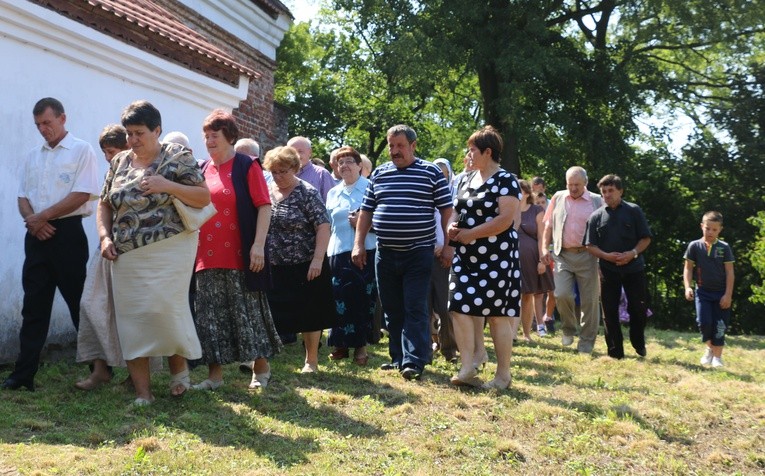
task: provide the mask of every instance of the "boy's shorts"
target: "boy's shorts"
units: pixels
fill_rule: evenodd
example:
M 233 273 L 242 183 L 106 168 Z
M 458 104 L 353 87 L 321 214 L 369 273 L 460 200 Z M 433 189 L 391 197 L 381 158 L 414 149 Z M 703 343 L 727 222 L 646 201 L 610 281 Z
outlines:
M 722 309 L 720 306 L 720 300 L 724 294 L 724 291 L 710 291 L 698 288 L 695 291 L 695 302 L 697 315 L 696 320 L 702 335 L 702 342 L 711 341 L 712 346 L 723 346 L 725 343 L 725 332 L 729 325 L 731 309 Z

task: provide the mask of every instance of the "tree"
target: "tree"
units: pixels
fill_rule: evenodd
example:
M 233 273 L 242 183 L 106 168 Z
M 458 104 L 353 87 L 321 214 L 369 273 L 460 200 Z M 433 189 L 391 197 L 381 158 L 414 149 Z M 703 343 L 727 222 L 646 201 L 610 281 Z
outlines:
M 505 168 L 523 176 L 542 175 L 548 179 L 550 189 L 562 188 L 565 168 L 580 164 L 588 170 L 592 183 L 605 173 L 618 173 L 627 183 L 627 198 L 642 205 L 657 237 L 646 255 L 656 322 L 665 327 L 692 327 L 692 309 L 681 299 L 680 261 L 686 242 L 697 237 L 700 212 L 714 207 L 726 214 L 726 237 L 734 237 L 734 248 L 746 281 L 755 275 L 746 260 L 755 228 L 745 222 L 762 209 L 760 197 L 763 158 L 761 138 L 746 136 L 747 130 L 762 130 L 763 122 L 756 119 L 763 86 L 755 66 L 765 50 L 762 20 L 765 16 L 765 4 L 760 0 L 475 0 L 328 0 L 335 33 L 310 30 L 310 35 L 330 35 L 307 62 L 335 73 L 313 94 L 328 93 L 343 99 L 345 129 L 338 136 L 378 155 L 384 147 L 384 130 L 394 122 L 411 122 L 421 134 L 420 150 L 437 151 L 440 144 L 460 150 L 467 135 L 484 122 L 499 128 L 506 142 L 502 160 Z M 637 129 L 636 117 L 681 110 L 697 122 L 696 135 L 680 157 L 667 150 L 665 126 L 656 123 L 646 134 Z M 329 52 L 347 59 L 346 69 L 338 69 Z M 348 97 L 333 88 L 335 83 L 353 91 Z M 316 135 L 330 137 L 331 133 L 317 127 Z
M 440 156 L 453 160 L 462 156 L 465 140 L 477 126 L 476 82 L 461 69 L 423 70 L 406 75 L 397 70 L 396 62 L 380 55 L 372 41 L 353 31 L 346 20 L 326 14 L 337 27 L 328 32 L 305 23 L 292 26 L 277 52 L 278 69 L 275 80 L 275 98 L 290 108 L 290 131 L 316 139 L 317 153 L 326 156 L 329 149 L 343 145 L 350 145 L 367 154 L 374 163 L 380 160 L 386 147 L 385 133 L 390 126 L 401 123 L 413 125 L 418 133 L 418 154 L 430 160 Z

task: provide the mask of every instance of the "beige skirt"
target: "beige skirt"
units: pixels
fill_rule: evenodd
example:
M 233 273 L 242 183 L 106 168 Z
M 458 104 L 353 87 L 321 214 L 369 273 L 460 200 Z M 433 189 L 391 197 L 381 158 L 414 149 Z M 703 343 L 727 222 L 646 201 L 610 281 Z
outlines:
M 79 329 L 77 339 L 77 362 L 90 362 L 96 359 L 106 360 L 107 365 L 121 367 L 125 366 L 118 336 L 112 297 L 111 269 L 112 262 L 101 257 L 99 249 L 90 260 L 81 300 Z
M 178 355 L 191 359 L 201 358 L 202 352 L 190 311 L 189 288 L 195 259 L 198 240 L 198 231 L 180 233 L 172 237 L 133 250 L 119 256 L 112 264 L 112 280 L 117 329 L 124 359 L 129 360 L 141 357 L 156 357 Z

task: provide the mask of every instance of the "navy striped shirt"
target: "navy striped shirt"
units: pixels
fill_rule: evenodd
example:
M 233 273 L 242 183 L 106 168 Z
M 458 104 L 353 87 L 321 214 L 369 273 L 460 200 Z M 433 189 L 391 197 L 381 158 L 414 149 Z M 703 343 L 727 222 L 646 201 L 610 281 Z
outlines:
M 373 213 L 372 223 L 378 240 L 377 246 L 404 251 L 426 246 L 434 246 L 436 239 L 435 230 L 436 224 L 434 214 L 435 209 L 451 208 L 452 202 L 451 193 L 443 174 L 437 165 L 415 158 L 414 162 L 406 168 L 399 169 L 391 162 L 381 165 L 370 176 L 361 209 Z

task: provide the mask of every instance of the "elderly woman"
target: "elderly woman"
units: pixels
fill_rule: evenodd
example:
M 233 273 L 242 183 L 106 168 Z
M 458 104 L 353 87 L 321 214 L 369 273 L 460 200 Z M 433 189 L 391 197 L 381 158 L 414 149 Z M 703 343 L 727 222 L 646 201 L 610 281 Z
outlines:
M 81 390 L 90 391 L 111 380 L 112 376 L 112 366 L 125 366 L 118 338 L 112 300 L 111 261 L 102 259 L 100 248 L 90 261 L 80 307 L 80 321 L 77 340 L 77 362 L 90 362 L 91 373 L 88 377 L 75 383 L 75 387 Z M 108 164 L 117 153 L 129 149 L 126 130 L 119 124 L 110 124 L 104 128 L 99 136 L 99 145 Z
M 282 348 L 265 295 L 271 284 L 270 266 L 266 253 L 266 242 L 271 216 L 271 204 L 268 190 L 259 161 L 235 152 L 234 146 L 239 134 L 234 117 L 228 112 L 216 109 L 205 119 L 202 129 L 210 160 L 203 165 L 204 176 L 218 213 L 200 228 L 200 238 L 195 267 L 196 289 L 195 297 L 196 327 L 203 351 L 203 362 L 208 365 L 208 378 L 193 388 L 204 390 L 215 390 L 223 384 L 223 365 L 241 361 L 253 361 L 250 389 L 265 388 L 271 376 L 269 359 Z
M 178 144 L 160 144 L 161 115 L 155 107 L 146 101 L 136 101 L 122 112 L 121 123 L 126 128 L 130 150 L 120 153 L 112 159 L 99 202 L 97 226 L 101 242 L 102 257 L 113 261 L 112 272 L 115 313 L 120 343 L 136 393 L 135 405 L 149 405 L 154 399 L 150 387 L 149 357 L 167 356 L 172 377 L 169 390 L 173 396 L 181 396 L 190 385 L 186 359 L 201 358 L 201 347 L 195 331 L 188 300 L 188 293 L 199 232 L 186 230 L 172 200 L 174 196 L 189 207 L 203 207 L 210 202 L 210 194 L 195 159 L 188 150 Z
M 302 332 L 306 355 L 302 373 L 315 373 L 318 369 L 318 348 L 322 330 L 334 326 L 336 317 L 330 282 L 329 264 L 325 256 L 330 236 L 330 226 L 326 208 L 318 191 L 310 185 L 295 176 L 301 166 L 298 151 L 291 147 L 278 147 L 266 153 L 264 166 L 271 172 L 273 181 L 270 186 L 272 210 L 268 248 L 272 270 L 274 288 L 268 292 L 268 301 L 278 330 L 280 334 Z
M 544 320 L 545 311 L 544 298 L 546 293 L 554 289 L 551 269 L 540 261 L 544 227 L 542 221 L 544 213 L 544 208 L 535 204 L 531 184 L 523 179 L 519 181 L 522 194 L 520 207 L 521 213 L 519 236 L 519 250 L 521 266 L 521 322 L 525 341 L 531 341 L 532 321 L 536 320 L 536 329 L 541 337 L 546 335 L 546 326 Z
M 366 346 L 370 340 L 377 293 L 375 283 L 374 265 L 369 264 L 360 269 L 351 262 L 351 253 L 354 242 L 357 213 L 362 201 L 368 182 L 361 174 L 362 163 L 360 154 L 351 147 L 343 147 L 335 151 L 335 159 L 341 179 L 340 183 L 329 191 L 326 205 L 331 221 L 331 231 L 328 252 L 332 277 L 332 288 L 337 310 L 338 320 L 337 325 L 330 330 L 328 344 L 335 347 L 329 357 L 332 361 L 349 357 L 349 348 L 354 348 L 353 362 L 364 367 L 368 361 Z M 367 263 L 374 263 L 376 236 L 370 232 L 365 240 Z
M 483 318 L 488 321 L 497 359 L 497 369 L 493 380 L 484 384 L 485 388 L 505 389 L 511 384 L 510 363 L 512 348 L 512 332 L 511 319 L 519 318 L 520 274 L 517 231 L 511 226 L 519 206 L 520 190 L 514 175 L 502 169 L 499 165 L 503 142 L 500 135 L 490 125 L 471 135 L 468 141 L 469 153 L 468 162 L 472 169 L 458 183 L 452 222 L 447 230 L 449 238 L 456 246 L 450 281 L 450 310 L 462 365 L 459 373 L 450 379 L 453 385 L 480 386 L 474 353 L 476 336 L 483 334 Z

